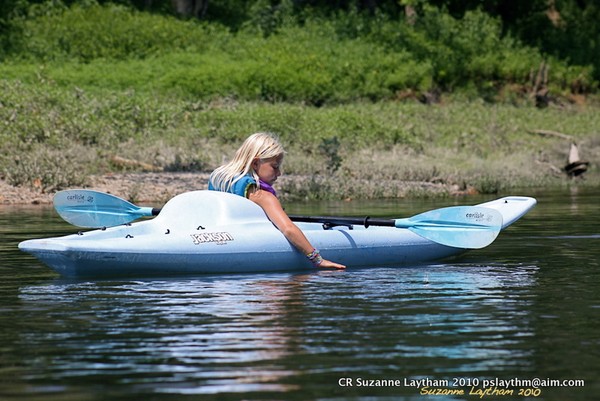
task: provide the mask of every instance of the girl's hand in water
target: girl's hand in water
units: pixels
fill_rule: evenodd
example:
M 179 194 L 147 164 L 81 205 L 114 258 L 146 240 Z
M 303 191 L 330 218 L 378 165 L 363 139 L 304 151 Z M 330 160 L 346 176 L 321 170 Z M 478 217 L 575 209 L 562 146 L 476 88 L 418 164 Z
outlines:
M 341 269 L 345 269 L 346 267 L 345 265 L 339 264 L 325 259 L 324 258 L 320 264 L 319 264 L 318 268 L 330 268 Z

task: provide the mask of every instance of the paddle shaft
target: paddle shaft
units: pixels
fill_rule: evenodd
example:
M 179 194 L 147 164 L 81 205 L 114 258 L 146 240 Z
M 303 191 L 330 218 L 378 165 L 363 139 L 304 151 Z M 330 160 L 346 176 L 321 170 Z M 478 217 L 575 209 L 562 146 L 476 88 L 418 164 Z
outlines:
M 463 223 L 459 225 L 448 222 L 435 223 L 429 222 L 413 222 L 408 219 L 394 219 L 372 218 L 369 215 L 363 218 L 359 217 L 320 216 L 287 215 L 293 222 L 316 223 L 320 223 L 331 227 L 336 226 L 363 226 L 367 228 L 371 226 L 392 227 L 401 228 L 410 228 L 417 225 L 423 227 L 431 227 L 435 228 L 448 227 L 454 227 L 458 226 L 466 229 L 480 227 L 486 229 L 488 228 L 484 226 L 476 225 L 469 226 Z M 157 216 L 161 211 L 160 207 L 151 209 L 152 216 Z M 148 216 L 151 214 L 145 214 Z

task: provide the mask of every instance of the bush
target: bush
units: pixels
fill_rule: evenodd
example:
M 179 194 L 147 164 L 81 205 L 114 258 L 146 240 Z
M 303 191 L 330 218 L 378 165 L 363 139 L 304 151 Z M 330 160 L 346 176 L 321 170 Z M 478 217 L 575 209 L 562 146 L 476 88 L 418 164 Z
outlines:
M 181 21 L 171 17 L 139 12 L 119 5 L 109 4 L 103 6 L 93 3 L 86 5 L 76 4 L 69 8 L 50 7 L 45 3 L 31 8 L 29 16 L 17 23 L 26 34 L 22 37 L 18 46 L 13 46 L 15 55 L 36 60 L 50 61 L 55 60 L 75 60 L 86 63 L 98 59 L 122 60 L 136 58 L 141 59 L 175 50 L 201 50 L 210 46 L 217 36 L 226 35 L 226 31 L 215 25 L 208 26 L 190 21 Z
M 439 87 L 447 91 L 472 87 L 491 101 L 499 88 L 506 84 L 531 85 L 531 72 L 537 70 L 544 58 L 537 50 L 525 47 L 510 37 L 503 37 L 500 21 L 480 11 L 467 12 L 461 20 L 431 8 L 413 24 L 381 16 L 368 18 L 355 13 L 343 14 L 328 20 L 308 16 L 301 24 L 285 17 L 276 29 L 269 28 L 269 34 L 252 26 L 233 35 L 221 27 L 139 12 L 115 5 L 101 6 L 93 3 L 41 12 L 42 8 L 32 8 L 32 17 L 20 21 L 23 35 L 17 55 L 23 59 L 51 62 L 44 70 L 46 77 L 62 84 L 101 88 L 172 91 L 203 99 L 230 97 L 242 100 L 301 102 L 318 105 L 368 99 L 373 101 L 405 96 L 406 92 L 420 94 Z M 593 69 L 569 67 L 553 58 L 546 58 L 550 68 L 549 83 L 559 92 L 590 90 L 597 85 L 592 78 Z M 25 67 L 17 76 L 39 73 Z M 5 66 L 5 76 L 16 74 Z
M 501 21 L 481 11 L 469 11 L 459 20 L 435 8 L 427 8 L 414 26 L 402 21 L 395 22 L 385 19 L 380 20 L 370 28 L 367 37 L 375 43 L 395 51 L 407 50 L 417 62 L 428 62 L 431 66 L 433 84 L 447 91 L 473 86 L 483 93 L 487 93 L 490 85 L 496 94 L 497 88 L 514 83 L 525 86 L 530 86 L 531 75 L 544 61 L 550 65 L 549 83 L 554 90 L 562 93 L 571 91 L 575 87 L 581 87 L 588 92 L 598 87 L 593 78 L 593 68 L 586 66 L 579 67 L 569 66 L 567 62 L 542 54 L 538 49 L 524 45 L 508 34 L 503 35 Z
M 179 20 L 174 17 L 141 12 L 111 3 L 99 5 L 93 0 L 85 0 L 66 8 L 60 0 L 30 6 L 28 16 L 0 22 L 0 26 L 10 28 L 0 38 L 4 50 L 12 60 L 23 59 L 33 62 L 61 62 L 105 65 L 121 61 L 116 71 L 104 67 L 101 76 L 84 68 L 79 73 L 65 69 L 56 77 L 66 83 L 135 88 L 169 86 L 205 98 L 232 96 L 240 99 L 296 102 L 302 100 L 318 106 L 327 102 L 345 102 L 357 99 L 388 99 L 409 92 L 418 94 L 434 89 L 449 91 L 472 87 L 492 101 L 494 92 L 506 85 L 530 85 L 530 73 L 538 69 L 543 60 L 550 65 L 549 84 L 559 93 L 595 91 L 598 86 L 591 63 L 598 62 L 593 42 L 597 34 L 594 23 L 598 8 L 587 7 L 585 13 L 565 11 L 565 31 L 545 27 L 547 34 L 542 41 L 548 54 L 541 53 L 537 48 L 527 47 L 503 31 L 502 21 L 482 11 L 468 11 L 458 19 L 432 6 L 424 6 L 413 24 L 394 14 L 363 14 L 353 10 L 323 17 L 286 0 L 275 6 L 269 1 L 255 1 L 237 13 L 248 19 L 241 30 L 234 34 L 218 24 Z M 556 58 L 569 56 L 579 64 L 571 64 Z M 139 60 L 152 60 L 152 66 L 147 66 Z M 588 45 L 578 46 L 589 36 Z M 560 51 L 551 51 L 551 46 L 558 47 Z M 227 3 L 218 3 L 217 8 Z
M 0 155 L 0 166 L 4 167 L 3 172 L 8 182 L 15 186 L 27 186 L 37 189 L 42 192 L 53 192 L 75 186 L 80 187 L 86 184 L 95 167 L 94 159 L 96 155 L 94 150 L 81 146 L 71 146 L 64 148 L 49 148 L 43 145 L 34 144 L 25 151 L 21 150 L 13 153 L 13 158 L 6 155 Z

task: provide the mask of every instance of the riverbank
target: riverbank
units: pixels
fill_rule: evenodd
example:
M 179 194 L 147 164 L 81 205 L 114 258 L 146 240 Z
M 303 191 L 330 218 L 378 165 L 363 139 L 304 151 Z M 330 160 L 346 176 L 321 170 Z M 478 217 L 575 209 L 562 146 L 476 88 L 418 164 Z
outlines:
M 137 202 L 156 202 L 165 200 L 183 192 L 196 189 L 205 189 L 208 174 L 196 173 L 126 173 L 122 174 L 109 174 L 90 177 L 88 188 L 113 194 L 117 196 Z M 0 180 L 0 205 L 51 204 L 55 192 L 44 193 L 29 186 L 12 186 L 4 180 Z
M 208 173 L 185 173 L 161 173 L 130 173 L 98 175 L 90 177 L 89 182 L 86 188 L 110 193 L 136 203 L 163 204 L 171 198 L 181 193 L 193 190 L 202 190 L 207 188 Z M 394 188 L 394 196 L 403 197 L 418 193 L 429 196 L 461 195 L 477 193 L 473 187 L 461 188 L 457 185 L 416 181 L 389 180 L 379 184 Z M 44 193 L 31 187 L 23 186 L 13 186 L 0 178 L 0 205 L 48 205 L 52 203 L 54 192 Z M 314 182 L 316 177 L 284 176 L 279 178 L 276 186 L 280 189 L 280 198 L 285 199 L 296 197 L 294 188 L 306 187 L 308 182 Z

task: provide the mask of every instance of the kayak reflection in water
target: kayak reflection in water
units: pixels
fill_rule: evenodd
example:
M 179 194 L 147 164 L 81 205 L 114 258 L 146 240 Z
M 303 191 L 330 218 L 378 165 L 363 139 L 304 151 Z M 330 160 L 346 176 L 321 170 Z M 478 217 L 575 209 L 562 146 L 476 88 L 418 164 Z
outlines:
M 298 250 L 304 254 L 315 267 L 344 269 L 345 266 L 325 259 L 321 256 L 319 250 L 313 247 L 300 229 L 292 222 L 283 209 L 272 186 L 281 174 L 281 166 L 285 152 L 277 137 L 268 133 L 255 133 L 246 139 L 242 145 L 236 152 L 233 160 L 217 168 L 211 175 L 209 181 L 209 190 L 215 190 L 227 192 L 245 197 L 256 203 L 263 209 L 270 220 Z

